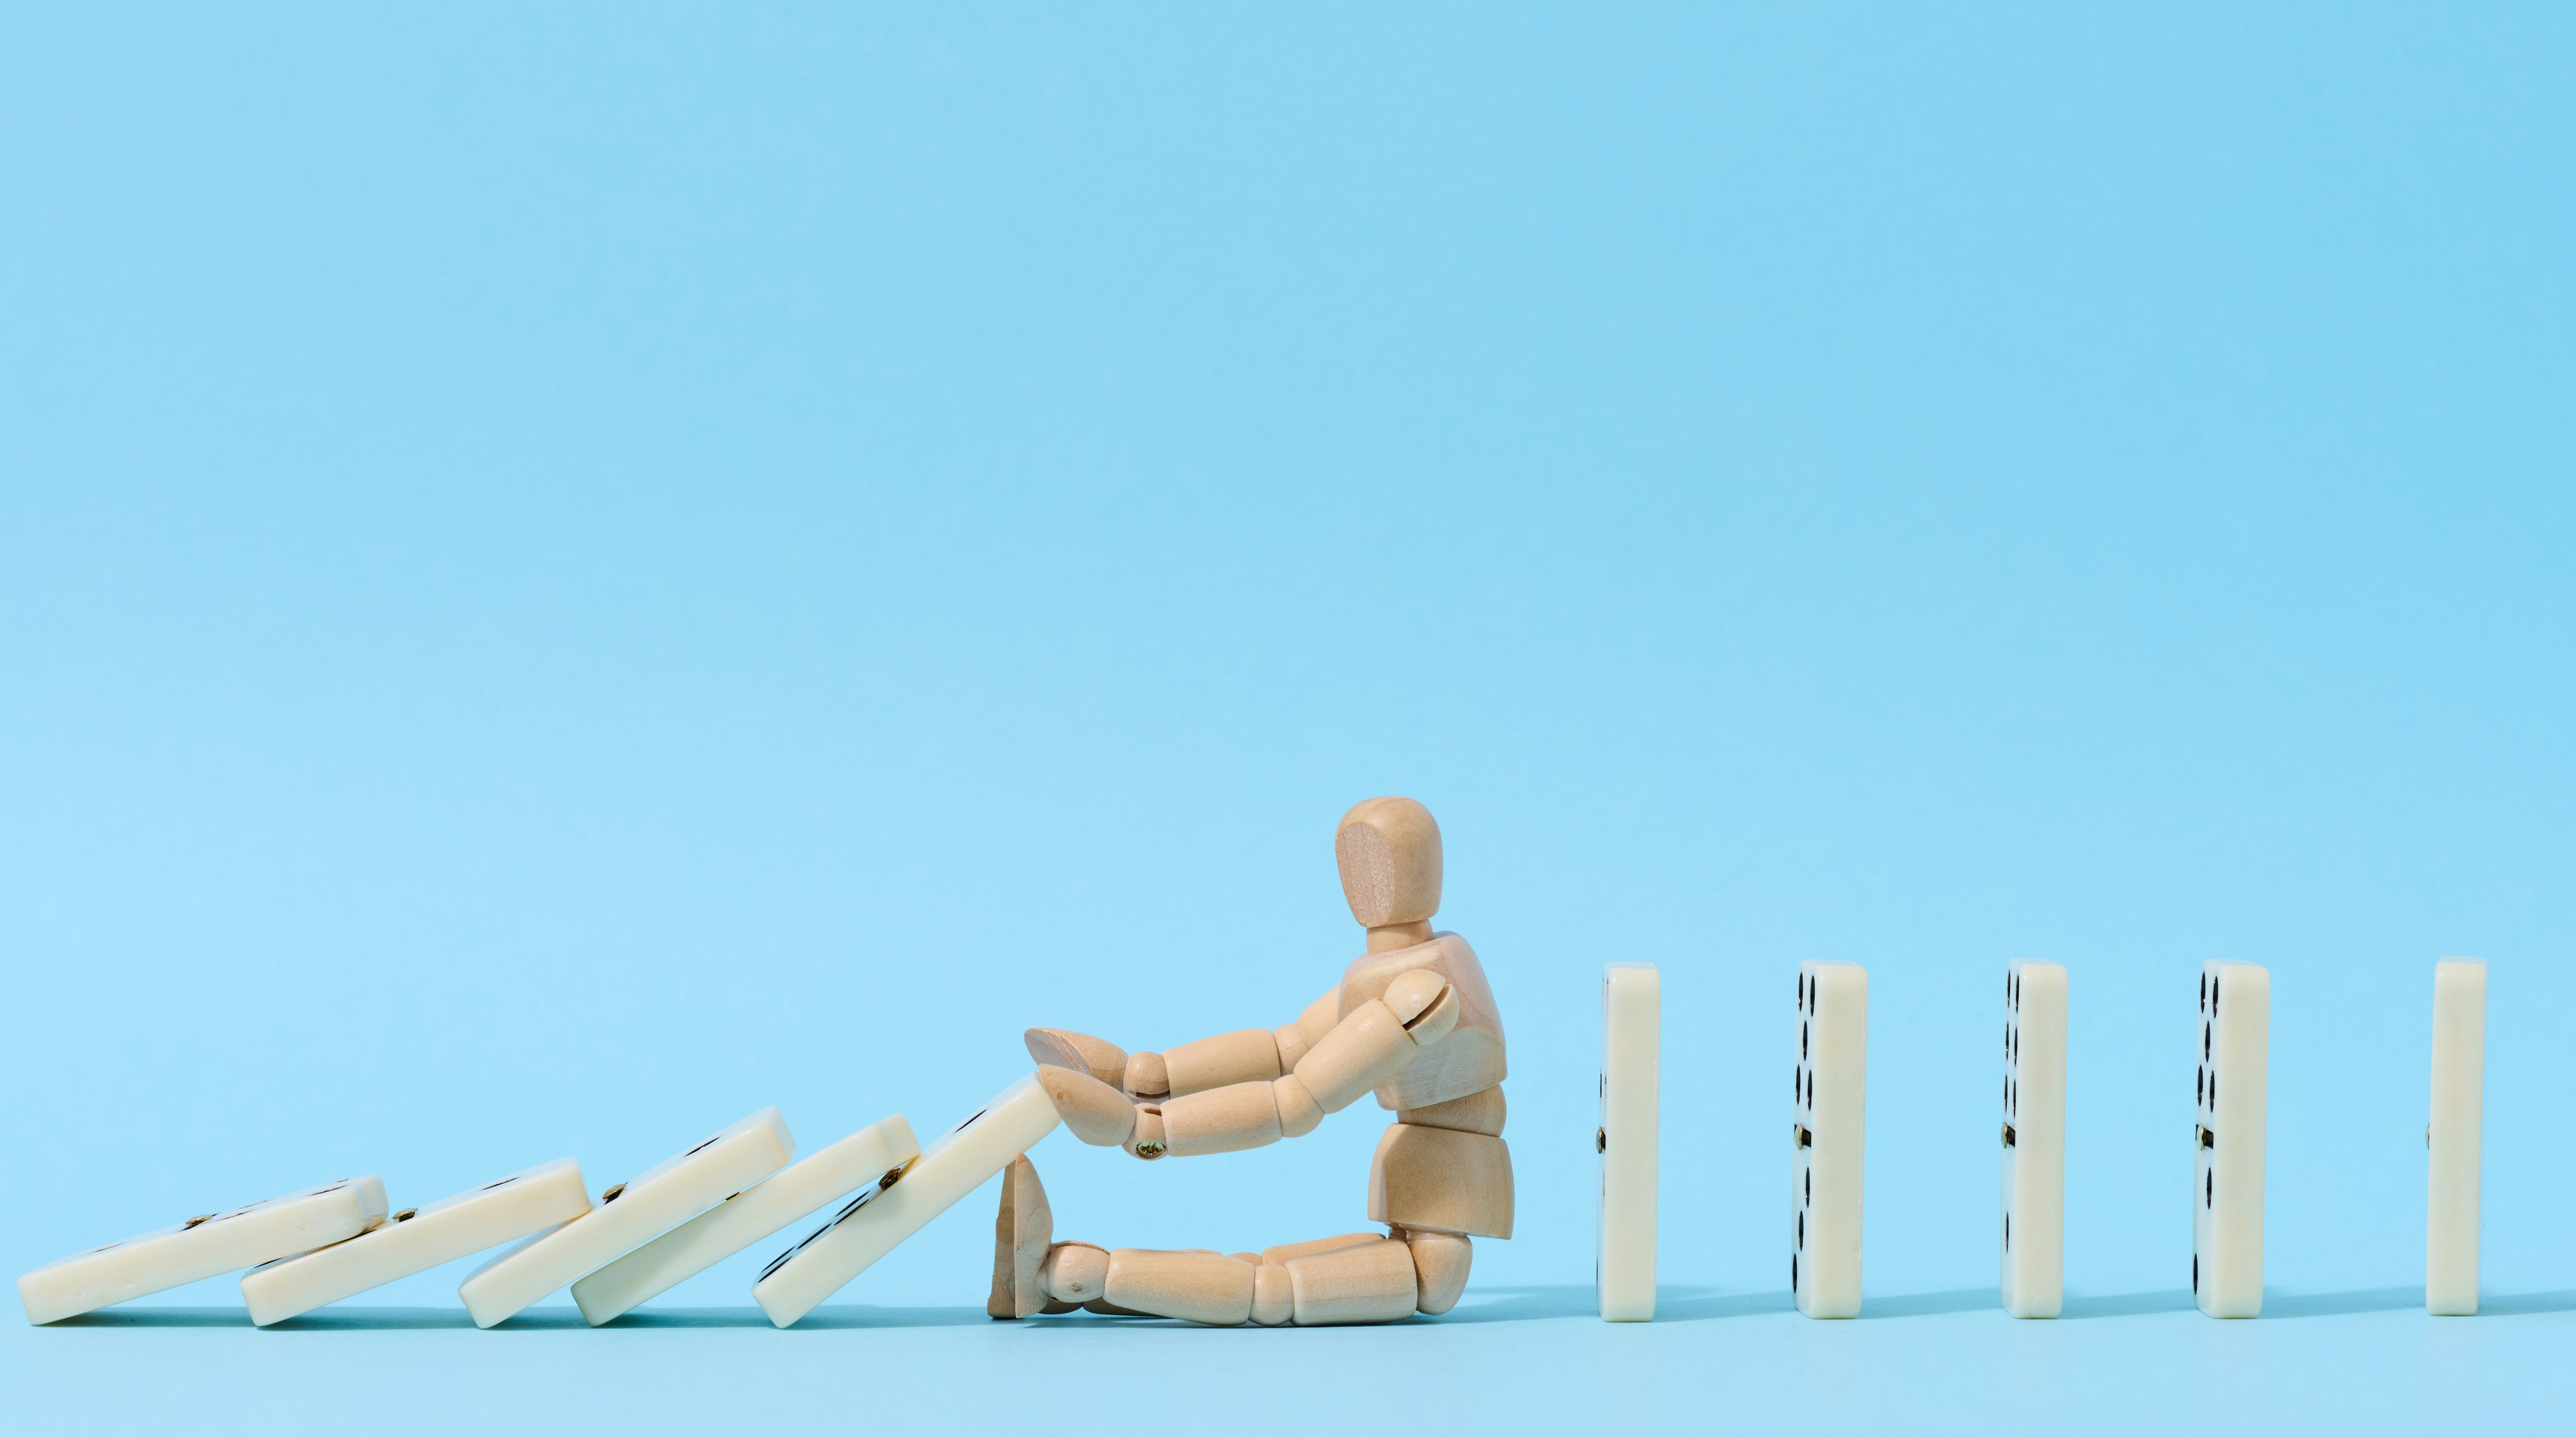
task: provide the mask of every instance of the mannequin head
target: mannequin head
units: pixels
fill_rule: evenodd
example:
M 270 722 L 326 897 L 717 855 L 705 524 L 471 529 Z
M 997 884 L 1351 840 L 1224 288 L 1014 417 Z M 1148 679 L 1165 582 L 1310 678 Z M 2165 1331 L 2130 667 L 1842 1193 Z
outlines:
M 1442 850 L 1438 824 L 1424 806 L 1408 797 L 1371 798 L 1353 806 L 1341 819 L 1334 842 L 1341 882 L 1354 919 L 1368 929 L 1430 920 L 1439 907 L 1442 883 Z

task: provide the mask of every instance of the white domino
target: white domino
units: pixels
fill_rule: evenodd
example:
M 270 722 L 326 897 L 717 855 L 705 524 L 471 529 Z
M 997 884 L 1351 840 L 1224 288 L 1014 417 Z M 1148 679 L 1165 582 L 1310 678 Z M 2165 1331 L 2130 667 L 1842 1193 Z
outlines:
M 889 1186 L 920 1151 L 907 1120 L 898 1114 L 835 1142 L 573 1284 L 572 1294 L 586 1321 L 594 1326 L 609 1322 L 694 1275 L 863 1186 Z
M 1867 1026 L 1867 977 L 1864 969 L 1855 964 L 1807 962 L 1799 970 L 1793 1177 L 1794 1238 L 1791 1279 L 1797 1309 L 1811 1318 L 1856 1317 L 1861 1307 L 1862 1241 L 1862 1195 Z
M 2426 1287 L 2427 1312 L 2435 1315 L 2464 1316 L 2476 1314 L 2479 1302 L 2479 1243 L 2483 1062 L 2486 968 L 2480 961 L 2443 959 L 2436 968 L 2430 1118 L 2426 1136 L 2429 1166 Z
M 584 1213 L 590 1206 L 579 1165 L 568 1158 L 541 1165 L 422 1207 L 393 1213 L 390 1220 L 360 1235 L 309 1252 L 265 1264 L 242 1276 L 241 1287 L 253 1324 L 266 1326 L 565 1222 Z
M 1600 1242 L 1596 1278 L 1599 1314 L 1605 1321 L 1650 1321 L 1655 1313 L 1658 1167 L 1660 975 L 1651 963 L 1613 963 L 1606 966 L 1603 993 L 1605 1031 L 1601 1094 L 1601 1123 L 1596 1142 L 1601 1164 Z
M 2199 987 L 2199 1054 L 2192 1203 L 2194 1219 L 2193 1291 L 2200 1310 L 2216 1318 L 2258 1317 L 2262 1304 L 2269 994 L 2268 971 L 2256 965 L 2212 962 L 2204 966 Z
M 382 1180 L 371 1176 L 349 1179 L 216 1214 L 195 1216 L 182 1223 L 73 1256 L 26 1274 L 18 1281 L 22 1302 L 31 1323 L 47 1323 L 351 1238 L 383 1222 L 387 1209 Z
M 795 1147 L 777 1108 L 759 1111 L 630 1181 L 607 1190 L 595 1208 L 500 1255 L 465 1278 L 458 1291 L 476 1325 L 487 1328 L 674 1228 L 782 1168 Z
M 777 1327 L 792 1325 L 933 1219 L 1002 1170 L 1052 1130 L 1060 1120 L 1034 1074 L 1016 1083 L 955 1129 L 932 1143 L 892 1185 L 866 1190 L 823 1225 L 764 1269 L 753 1290 L 754 1297 Z
M 2001 1134 L 2002 1208 L 2000 1297 L 2003 1308 L 2015 1318 L 2057 1318 L 2062 1306 L 2064 1139 L 2067 1026 L 2067 974 L 2061 965 L 2015 961 L 2007 968 Z

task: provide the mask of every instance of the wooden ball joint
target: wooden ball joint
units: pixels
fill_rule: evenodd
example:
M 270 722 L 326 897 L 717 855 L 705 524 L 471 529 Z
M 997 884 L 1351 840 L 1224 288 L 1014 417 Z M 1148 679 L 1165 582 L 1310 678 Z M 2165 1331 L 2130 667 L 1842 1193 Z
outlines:
M 1367 1093 L 1397 1118 L 1377 1148 L 1366 1188 L 1368 1217 L 1386 1228 L 1228 1256 L 1205 1250 L 1106 1249 L 1085 1243 L 1057 1243 L 1026 1215 L 1046 1211 L 1033 1168 L 1015 1177 L 997 1233 L 995 1317 L 1076 1310 L 1261 1326 L 1375 1323 L 1448 1311 L 1466 1286 L 1474 1236 L 1509 1238 L 1513 1213 L 1512 1173 L 1503 1131 L 1504 1036 L 1491 989 L 1471 947 L 1458 934 L 1433 932 L 1444 877 L 1440 830 L 1429 810 L 1411 798 L 1381 797 L 1357 803 L 1340 819 L 1333 846 L 1344 899 L 1365 933 L 1364 951 L 1332 986 L 1286 1025 L 1234 1030 L 1162 1051 L 1127 1052 L 1100 1039 L 1060 1029 L 1029 1029 L 1026 1041 L 1042 1085 L 1077 1138 L 1149 1159 L 1224 1153 L 1302 1136 Z

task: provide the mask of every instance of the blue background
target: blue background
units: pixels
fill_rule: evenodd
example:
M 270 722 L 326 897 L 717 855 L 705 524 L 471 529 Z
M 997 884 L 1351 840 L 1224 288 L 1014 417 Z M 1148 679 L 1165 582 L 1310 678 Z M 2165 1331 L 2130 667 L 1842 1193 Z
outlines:
M 1079 1026 L 1135 1048 L 1292 1017 L 1358 948 L 1329 847 L 1342 808 L 1382 791 L 1423 798 L 1448 835 L 1446 924 L 1478 945 L 1507 1017 L 1520 1233 L 1486 1244 L 1459 1313 L 1390 1331 L 1271 1334 L 985 1322 L 989 1191 L 869 1273 L 813 1331 L 771 1334 L 746 1299 L 764 1244 L 614 1331 L 455 1332 L 454 1269 L 396 1285 L 301 1333 L 244 1332 L 229 1279 L 162 1296 L 170 1310 L 9 1336 L 10 1407 L 41 1418 L 455 1427 L 504 1420 L 909 1422 L 956 1402 L 996 1423 L 1131 1427 L 1170 1412 L 1262 1431 L 1375 1404 L 1564 1426 L 1604 1420 L 2179 1423 L 2563 1413 L 2576 1292 L 2570 1067 L 2571 356 L 2570 11 L 2327 5 L 2075 17 L 2041 5 L 1954 15 L 1336 7 L 1285 17 L 1059 8 L 17 9 L 0 30 L 0 875 L 12 1271 L 182 1216 L 361 1171 L 413 1204 L 567 1153 L 602 1187 L 771 1102 L 810 1148 L 893 1111 L 939 1131 L 1026 1069 L 1024 1025 Z M 1867 1281 L 1872 1318 L 1816 1325 L 1784 1313 L 1791 972 L 1802 957 L 1860 960 L 1873 974 Z M 1063 1237 L 1235 1249 L 1358 1227 L 1375 1111 L 1268 1152 L 1148 1166 L 1056 1136 L 1036 1151 Z M 2267 1320 L 2214 1325 L 2186 1311 L 2192 985 L 2211 956 L 2274 973 Z M 2063 961 L 2073 976 L 2067 1321 L 2016 1325 L 1994 1311 L 1999 975 L 2015 955 Z M 1664 1316 L 1641 1330 L 1590 1318 L 1599 966 L 1664 968 Z M 2446 953 L 2491 960 L 2483 1318 L 2420 1315 L 2431 964 Z

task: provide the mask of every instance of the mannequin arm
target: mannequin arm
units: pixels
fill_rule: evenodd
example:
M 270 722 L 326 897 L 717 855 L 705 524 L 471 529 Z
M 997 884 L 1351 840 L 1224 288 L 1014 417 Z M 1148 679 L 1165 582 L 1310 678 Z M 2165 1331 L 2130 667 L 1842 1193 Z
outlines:
M 1134 1101 L 1087 1072 L 1043 1064 L 1039 1076 L 1069 1128 L 1087 1143 L 1121 1146 L 1142 1158 L 1215 1153 L 1251 1148 L 1313 1131 L 1325 1114 L 1337 1111 L 1398 1074 L 1426 1045 L 1438 1042 L 1454 1028 L 1460 1007 L 1453 990 L 1439 975 L 1418 969 L 1399 976 L 1380 999 L 1369 1000 L 1338 1020 L 1281 1075 L 1241 1079 L 1166 1097 Z

